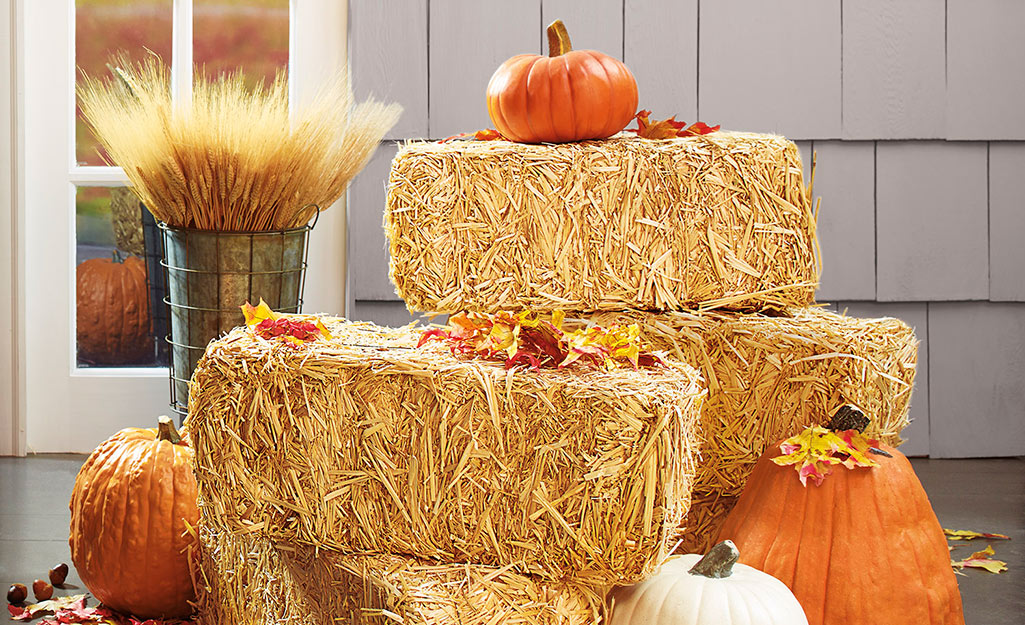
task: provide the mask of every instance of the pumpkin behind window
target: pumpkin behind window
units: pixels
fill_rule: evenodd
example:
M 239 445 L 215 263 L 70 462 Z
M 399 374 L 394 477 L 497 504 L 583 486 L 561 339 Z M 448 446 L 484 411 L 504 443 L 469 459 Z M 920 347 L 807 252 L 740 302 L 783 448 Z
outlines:
M 121 263 L 115 254 L 115 258 L 98 258 L 85 261 L 76 267 L 76 318 L 78 353 L 82 359 L 101 364 L 124 364 L 138 361 L 153 353 L 153 343 L 150 332 L 149 290 L 145 262 L 138 257 L 129 257 Z

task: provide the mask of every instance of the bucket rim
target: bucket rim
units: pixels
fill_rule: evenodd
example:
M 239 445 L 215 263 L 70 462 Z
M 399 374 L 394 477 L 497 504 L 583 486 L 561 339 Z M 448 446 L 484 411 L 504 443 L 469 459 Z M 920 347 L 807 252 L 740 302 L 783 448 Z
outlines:
M 268 235 L 281 235 L 312 231 L 318 222 L 321 210 L 318 204 L 311 204 L 304 205 L 300 210 L 311 208 L 315 209 L 310 222 L 296 228 L 264 230 L 212 230 L 174 226 L 162 221 L 157 220 L 156 224 L 159 229 L 166 232 L 175 232 L 209 234 L 218 236 L 227 235 L 251 236 Z

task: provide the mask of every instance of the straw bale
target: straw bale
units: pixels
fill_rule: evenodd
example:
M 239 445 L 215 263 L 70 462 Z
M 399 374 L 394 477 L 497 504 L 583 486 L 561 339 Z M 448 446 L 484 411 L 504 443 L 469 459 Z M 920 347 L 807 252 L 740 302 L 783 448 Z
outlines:
M 828 413 L 846 402 L 860 406 L 873 420 L 866 433 L 892 446 L 901 443 L 900 433 L 908 422 L 908 408 L 916 368 L 918 343 L 911 328 L 897 318 L 858 319 L 816 308 L 792 309 L 777 315 L 745 314 L 717 311 L 702 313 L 676 312 L 655 315 L 637 312 L 596 314 L 589 321 L 603 325 L 614 323 L 639 323 L 645 339 L 656 349 L 667 351 L 700 371 L 709 391 L 701 413 L 703 440 L 695 487 L 696 493 L 737 496 L 743 488 L 751 469 L 768 445 L 828 419 Z
M 692 497 L 691 504 L 684 522 L 678 530 L 676 536 L 674 554 L 706 553 L 714 544 L 725 521 L 726 517 L 735 505 L 738 497 L 726 496 L 715 493 L 695 493 Z
M 510 625 L 590 625 L 600 622 L 604 604 L 604 589 L 568 582 L 552 582 L 503 568 L 469 564 L 441 564 L 393 555 L 353 555 L 292 545 L 276 545 L 258 534 L 238 535 L 206 528 L 200 532 L 204 552 L 199 576 L 199 625 L 379 625 L 401 623 L 408 625 L 489 625 L 501 622 Z
M 622 136 L 605 141 L 533 146 L 502 141 L 467 141 L 405 144 L 393 161 L 385 211 L 385 228 L 390 240 L 390 277 L 410 310 L 448 312 L 464 310 L 490 312 L 515 309 L 596 311 L 632 309 L 661 310 L 724 308 L 746 310 L 809 305 L 819 276 L 815 255 L 815 215 L 803 181 L 800 156 L 795 145 L 783 137 L 748 133 L 720 132 L 702 136 L 658 141 Z
M 393 330 L 328 318 L 332 339 L 297 350 L 260 339 L 240 328 L 210 346 L 198 366 L 190 387 L 189 425 L 196 451 L 198 483 L 212 522 L 236 532 L 260 532 L 274 539 L 353 552 L 393 553 L 498 566 L 557 579 L 569 574 L 592 583 L 637 581 L 671 549 L 671 534 L 686 513 L 692 486 L 697 421 L 705 391 L 696 370 L 674 359 L 653 369 L 594 370 L 576 366 L 536 371 L 451 355 L 441 343 L 414 348 L 419 333 L 410 328 Z

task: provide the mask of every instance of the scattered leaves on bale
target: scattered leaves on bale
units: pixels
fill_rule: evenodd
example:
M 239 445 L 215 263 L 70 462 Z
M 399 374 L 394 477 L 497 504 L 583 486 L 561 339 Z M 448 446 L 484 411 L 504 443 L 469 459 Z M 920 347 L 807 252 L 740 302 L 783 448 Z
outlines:
M 446 143 L 459 140 L 476 140 L 480 141 L 503 140 L 509 140 L 504 137 L 495 129 L 485 129 L 469 133 L 459 133 L 445 138 L 438 141 L 438 143 Z
M 640 138 L 655 139 L 667 139 L 677 137 L 687 137 L 708 134 L 720 130 L 721 125 L 709 126 L 703 122 L 696 122 L 688 127 L 686 122 L 676 121 L 674 115 L 665 120 L 650 122 L 651 110 L 640 110 L 635 117 L 639 127 L 632 129 L 627 128 L 627 131 L 636 133 Z
M 878 441 L 866 437 L 856 430 L 833 431 L 819 426 L 810 426 L 799 434 L 787 439 L 780 444 L 780 449 L 783 455 L 773 458 L 773 462 L 781 466 L 796 465 L 802 484 L 806 486 L 808 477 L 813 479 L 816 485 L 820 485 L 835 465 L 842 465 L 848 469 L 877 466 L 876 462 L 869 457 L 870 449 L 879 445 Z
M 299 315 L 287 315 L 273 312 L 261 297 L 258 305 L 254 306 L 247 302 L 241 307 L 248 327 L 258 336 L 267 340 L 280 339 L 297 349 L 309 341 L 314 341 L 321 338 L 330 339 L 331 335 L 319 318 Z
M 471 313 L 464 312 L 451 316 L 446 328 L 434 328 L 424 331 L 418 343 L 418 348 L 431 340 L 447 340 L 452 354 L 503 360 L 507 368 L 524 363 L 534 370 L 544 367 L 562 368 L 578 362 L 610 370 L 628 363 L 635 368 L 653 366 L 659 362 L 659 358 L 650 352 L 640 336 L 640 327 L 636 324 L 625 326 L 613 325 L 608 327 L 592 326 L 566 332 L 561 329 L 565 314 L 558 310 L 550 315 L 529 311 L 514 313 L 504 311 L 495 314 Z

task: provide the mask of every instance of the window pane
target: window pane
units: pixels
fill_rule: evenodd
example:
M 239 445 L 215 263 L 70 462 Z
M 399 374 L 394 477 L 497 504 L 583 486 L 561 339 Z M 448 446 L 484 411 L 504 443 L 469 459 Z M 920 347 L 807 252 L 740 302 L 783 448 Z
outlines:
M 166 314 L 163 302 L 163 273 L 159 265 L 159 238 L 151 215 L 128 188 L 79 187 L 76 199 L 76 320 L 78 345 L 77 358 L 79 367 L 128 366 L 166 366 Z
M 139 60 L 151 50 L 167 63 L 171 63 L 173 0 L 76 0 L 76 17 L 75 61 L 79 70 L 78 77 L 84 72 L 91 76 L 104 77 L 109 75 L 106 65 L 114 53 L 124 52 L 133 60 Z M 76 159 L 80 165 L 105 165 L 102 149 L 81 118 L 81 110 L 76 110 Z
M 243 70 L 248 86 L 273 79 L 277 71 L 286 69 L 288 62 L 289 30 L 289 0 L 193 0 L 193 53 L 197 71 L 205 71 L 207 76 L 214 77 L 225 71 Z

